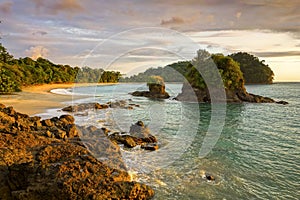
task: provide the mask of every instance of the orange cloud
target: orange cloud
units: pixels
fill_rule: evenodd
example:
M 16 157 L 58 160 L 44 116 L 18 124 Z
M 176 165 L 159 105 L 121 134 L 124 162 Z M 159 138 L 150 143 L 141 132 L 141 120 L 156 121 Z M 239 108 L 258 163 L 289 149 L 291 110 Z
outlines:
M 74 12 L 78 11 L 82 11 L 84 10 L 82 6 L 76 1 L 78 0 L 63 0 L 58 2 L 53 5 L 53 10 L 58 11 L 70 11 Z
M 0 12 L 6 14 L 10 14 L 12 5 L 14 3 L 10 2 L 2 2 L 4 3 L 0 3 Z
M 76 13 L 77 12 L 83 11 L 84 9 L 77 0 L 55 0 L 51 1 L 43 0 L 31 0 L 35 3 L 37 10 L 40 12 L 42 10 L 47 12 L 51 14 L 56 14 L 60 12 Z

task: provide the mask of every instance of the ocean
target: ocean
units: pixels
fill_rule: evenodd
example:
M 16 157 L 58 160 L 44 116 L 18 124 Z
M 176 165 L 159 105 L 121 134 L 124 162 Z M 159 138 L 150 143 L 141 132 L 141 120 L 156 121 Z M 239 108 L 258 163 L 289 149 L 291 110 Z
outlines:
M 70 89 L 56 89 L 51 92 L 67 95 L 83 95 L 81 99 L 66 104 L 90 102 L 96 102 L 105 103 L 109 101 L 125 100 L 129 103 L 141 105 L 131 110 L 118 108 L 112 108 L 105 110 L 89 111 L 82 116 L 75 116 L 77 124 L 89 126 L 106 127 L 113 132 L 128 132 L 131 124 L 141 120 L 150 128 L 152 134 L 156 136 L 159 142 L 160 149 L 155 152 L 144 151 L 138 147 L 131 150 L 122 150 L 122 157 L 133 180 L 141 182 L 151 186 L 155 191 L 155 199 L 193 199 L 219 199 L 223 200 L 246 199 L 259 199 L 263 200 L 278 199 L 300 199 L 300 83 L 275 83 L 271 85 L 252 85 L 246 86 L 248 92 L 289 102 L 288 105 L 243 103 L 228 104 L 219 109 L 225 109 L 226 113 L 223 118 L 224 124 L 220 130 L 211 129 L 218 135 L 216 142 L 207 143 L 209 127 L 219 127 L 218 122 L 212 120 L 212 108 L 210 104 L 184 103 L 170 99 L 166 100 L 153 100 L 142 97 L 133 97 L 127 93 L 137 90 L 147 90 L 146 84 L 122 84 L 101 86 L 81 87 Z M 181 84 L 167 84 L 166 88 L 171 96 L 176 96 L 181 90 Z M 202 145 L 211 145 L 211 149 L 206 156 L 199 156 Z M 63 114 L 56 109 L 52 109 L 41 115 L 47 117 Z M 215 177 L 215 181 L 209 181 L 205 178 L 205 174 Z M 98 158 L 104 162 L 103 158 Z

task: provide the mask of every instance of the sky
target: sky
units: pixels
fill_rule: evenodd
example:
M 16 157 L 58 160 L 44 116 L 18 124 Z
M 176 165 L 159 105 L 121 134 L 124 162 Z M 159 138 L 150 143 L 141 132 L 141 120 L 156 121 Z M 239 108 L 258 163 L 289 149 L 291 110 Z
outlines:
M 46 58 L 55 63 L 66 64 L 73 66 L 87 66 L 101 68 L 108 70 L 118 70 L 127 75 L 135 74 L 151 67 L 163 66 L 179 60 L 189 60 L 195 56 L 198 49 L 205 49 L 212 53 L 218 53 L 229 54 L 242 51 L 250 53 L 258 57 L 271 67 L 275 74 L 275 81 L 300 81 L 300 0 L 294 0 L 146 0 L 113 0 L 109 1 L 101 0 L 0 0 L 0 23 L 1 42 L 11 54 L 18 58 L 27 56 L 35 59 L 40 56 Z

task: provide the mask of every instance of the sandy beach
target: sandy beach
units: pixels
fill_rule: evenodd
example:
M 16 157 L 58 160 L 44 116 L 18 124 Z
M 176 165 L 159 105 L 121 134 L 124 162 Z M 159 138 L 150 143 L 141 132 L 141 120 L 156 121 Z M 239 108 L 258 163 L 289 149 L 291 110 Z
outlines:
M 12 95 L 0 95 L 0 103 L 1 103 L 7 106 L 13 106 L 16 111 L 30 115 L 34 115 L 45 112 L 47 109 L 60 108 L 64 106 L 64 102 L 73 101 L 71 100 L 77 99 L 84 98 L 84 96 L 78 96 L 64 95 L 56 94 L 49 92 L 53 89 L 64 88 L 69 88 L 83 86 L 99 85 L 103 85 L 112 84 L 112 83 L 88 84 L 77 84 L 71 83 L 69 84 L 48 84 L 33 86 L 23 87 L 22 92 L 16 93 Z

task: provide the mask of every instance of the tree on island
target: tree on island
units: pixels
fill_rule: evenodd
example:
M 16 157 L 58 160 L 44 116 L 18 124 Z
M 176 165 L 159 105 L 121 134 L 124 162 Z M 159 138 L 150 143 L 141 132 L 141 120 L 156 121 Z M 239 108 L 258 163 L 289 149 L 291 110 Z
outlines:
M 130 94 L 134 96 L 141 96 L 156 99 L 166 99 L 170 97 L 168 93 L 165 90 L 165 83 L 162 77 L 158 76 L 151 76 L 149 77 L 148 78 L 147 85 L 149 89 L 149 91 L 136 91 Z
M 150 93 L 159 93 L 164 94 L 165 92 L 165 84 L 163 78 L 159 76 L 151 76 L 148 78 L 147 85 L 149 89 Z
M 244 76 L 246 85 L 247 84 L 273 84 L 274 74 L 270 67 L 264 63 L 266 61 L 262 60 L 260 61 L 258 58 L 252 55 L 245 52 L 239 52 L 229 55 L 232 59 L 233 59 L 240 64 L 240 68 Z
M 239 64 L 230 57 L 220 54 L 210 55 L 208 51 L 202 50 L 197 50 L 197 56 L 194 58 L 189 66 L 189 71 L 186 75 L 186 80 L 183 85 L 182 91 L 176 98 L 181 101 L 188 101 L 209 102 L 211 101 L 210 94 L 206 81 L 207 79 L 211 85 L 219 90 L 221 87 L 219 81 L 220 76 L 216 73 L 212 73 L 213 67 L 217 67 L 219 73 L 221 77 L 226 95 L 227 102 L 244 102 L 242 101 L 251 102 L 271 103 L 275 102 L 274 100 L 269 98 L 247 93 L 247 92 L 244 86 L 244 78 L 242 73 L 239 67 Z M 202 77 L 202 73 L 206 75 L 205 79 Z M 200 75 L 199 70 L 201 73 Z
M 256 57 L 247 53 L 243 53 L 239 52 L 228 56 L 238 63 L 246 84 L 270 84 L 273 82 L 274 74 L 270 67 L 264 63 L 264 60 L 261 61 Z M 148 77 L 154 75 L 158 75 L 162 77 L 166 82 L 183 82 L 185 75 L 191 67 L 190 64 L 191 61 L 180 61 L 168 65 L 164 67 L 152 68 L 147 69 L 146 71 L 130 77 L 123 78 L 119 81 L 124 82 L 146 82 Z M 214 56 L 219 55 L 218 53 Z

